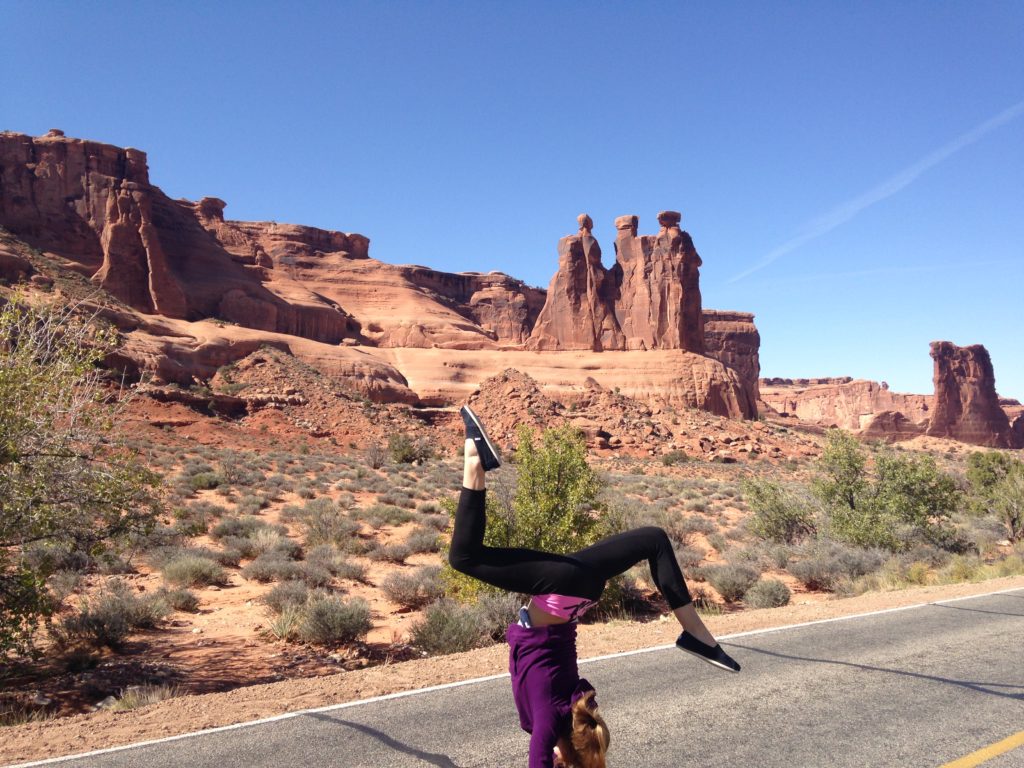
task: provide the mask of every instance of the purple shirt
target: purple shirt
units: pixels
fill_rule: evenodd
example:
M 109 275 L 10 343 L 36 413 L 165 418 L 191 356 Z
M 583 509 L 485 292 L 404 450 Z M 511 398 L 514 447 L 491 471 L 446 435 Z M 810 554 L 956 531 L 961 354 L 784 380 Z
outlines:
M 529 756 L 529 768 L 552 768 L 554 759 L 553 751 L 559 738 L 570 733 L 571 705 L 593 687 L 578 675 L 576 644 L 576 623 L 571 623 L 529 628 L 514 624 L 508 628 L 507 635 L 510 651 L 509 663 L 514 701 L 520 716 L 521 728 L 531 734 Z

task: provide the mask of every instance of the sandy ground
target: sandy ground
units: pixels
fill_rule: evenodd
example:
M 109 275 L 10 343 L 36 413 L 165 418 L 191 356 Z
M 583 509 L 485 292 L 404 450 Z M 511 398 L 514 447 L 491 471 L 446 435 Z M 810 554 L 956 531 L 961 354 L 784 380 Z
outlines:
M 0 760 L 5 764 L 73 754 L 242 722 L 303 709 L 347 702 L 397 692 L 506 672 L 507 647 L 499 645 L 477 651 L 380 666 L 315 678 L 251 686 L 227 692 L 181 697 L 125 713 L 100 712 L 3 728 Z M 837 617 L 1007 589 L 1024 588 L 1024 577 L 1010 577 L 980 583 L 925 587 L 893 592 L 870 593 L 849 599 L 801 602 L 777 609 L 742 612 L 708 618 L 708 624 L 717 636 Z M 620 621 L 580 627 L 579 654 L 583 658 L 668 644 L 674 640 L 679 629 L 672 620 L 643 623 Z

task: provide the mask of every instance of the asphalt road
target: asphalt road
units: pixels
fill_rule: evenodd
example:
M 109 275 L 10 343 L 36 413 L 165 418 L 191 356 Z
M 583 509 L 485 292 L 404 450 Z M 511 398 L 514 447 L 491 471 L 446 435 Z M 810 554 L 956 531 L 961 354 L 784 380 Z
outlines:
M 819 624 L 738 636 L 723 643 L 745 668 L 738 676 L 722 672 L 671 648 L 583 663 L 580 673 L 594 684 L 613 737 L 608 764 L 633 768 L 679 766 L 776 767 L 847 766 L 939 766 L 1024 730 L 1024 589 L 1011 592 Z M 60 765 L 93 768 L 255 768 L 315 766 L 325 768 L 398 768 L 426 766 L 453 768 L 525 766 L 528 737 L 519 729 L 507 678 L 386 700 L 313 712 L 270 722 L 61 761 Z M 984 763 L 987 768 L 1024 767 L 1024 746 Z

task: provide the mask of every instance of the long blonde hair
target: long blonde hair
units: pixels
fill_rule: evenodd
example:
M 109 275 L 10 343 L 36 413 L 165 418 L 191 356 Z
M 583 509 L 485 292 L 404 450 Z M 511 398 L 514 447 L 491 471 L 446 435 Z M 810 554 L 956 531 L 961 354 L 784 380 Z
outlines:
M 571 712 L 571 732 L 567 750 L 568 754 L 562 754 L 562 761 L 566 768 L 606 768 L 605 754 L 610 744 L 610 736 L 608 728 L 594 700 L 596 694 L 592 689 L 573 704 Z

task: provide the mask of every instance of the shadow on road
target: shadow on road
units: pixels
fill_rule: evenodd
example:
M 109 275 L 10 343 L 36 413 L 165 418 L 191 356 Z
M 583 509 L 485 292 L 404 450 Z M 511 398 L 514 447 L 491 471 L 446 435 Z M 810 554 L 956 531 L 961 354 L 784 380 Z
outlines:
M 318 713 L 309 713 L 302 716 L 320 720 L 330 724 L 344 726 L 360 732 L 377 740 L 386 746 L 396 751 L 418 758 L 428 764 L 445 768 L 461 768 L 446 755 L 424 752 L 397 740 L 385 733 L 365 725 Z
M 903 670 L 885 668 L 837 660 L 791 655 L 730 642 L 722 644 L 736 648 L 778 658 L 797 661 L 802 661 L 848 667 L 862 670 L 879 672 L 952 685 L 1003 698 L 1024 702 L 1024 685 L 959 680 Z M 994 689 L 1013 689 L 1019 691 L 1015 693 Z
M 945 609 L 988 614 L 999 615 L 1021 618 L 1024 618 L 1024 613 L 988 610 L 943 604 L 934 604 L 930 607 Z

